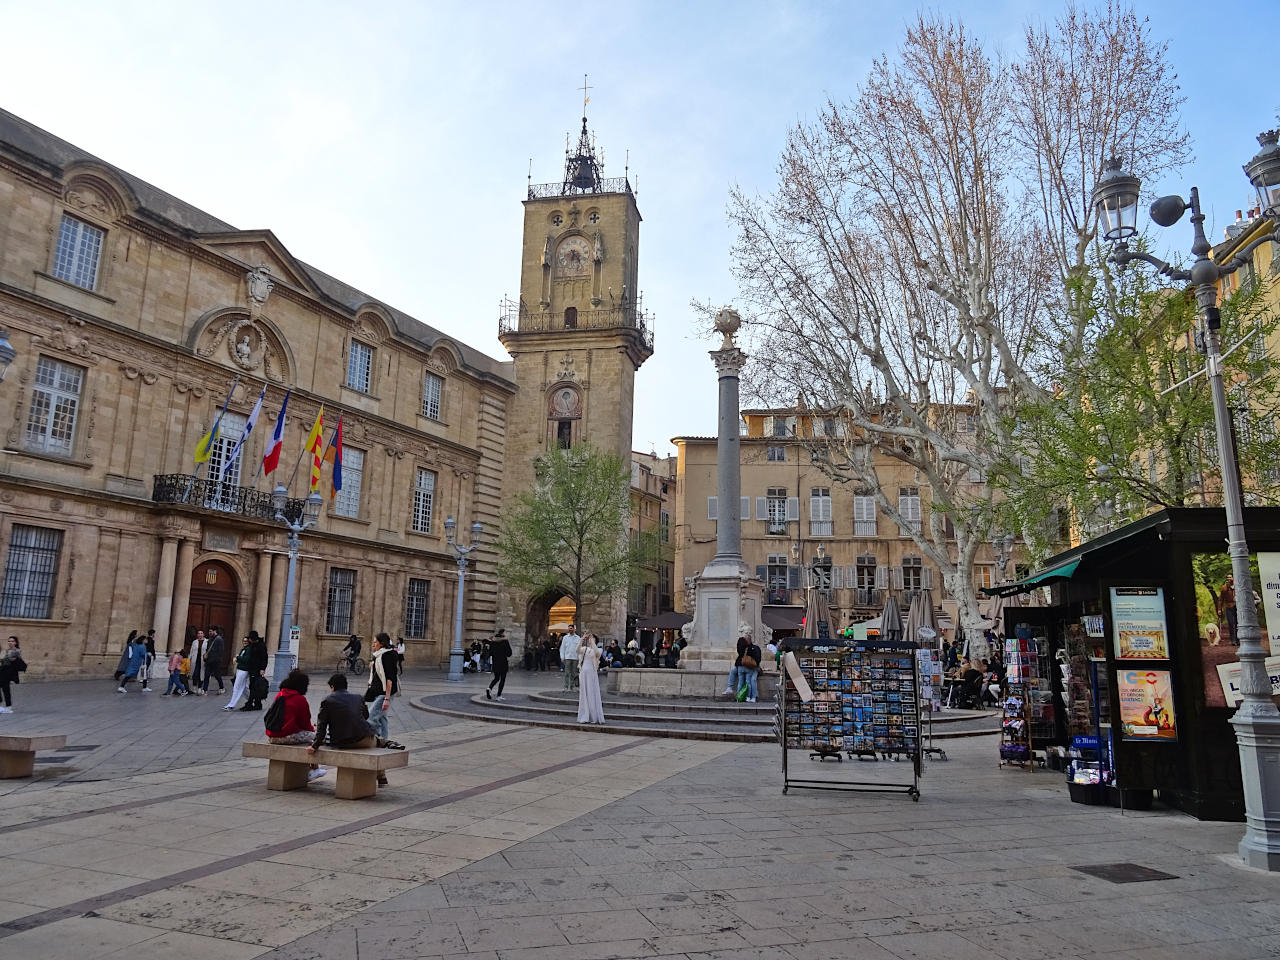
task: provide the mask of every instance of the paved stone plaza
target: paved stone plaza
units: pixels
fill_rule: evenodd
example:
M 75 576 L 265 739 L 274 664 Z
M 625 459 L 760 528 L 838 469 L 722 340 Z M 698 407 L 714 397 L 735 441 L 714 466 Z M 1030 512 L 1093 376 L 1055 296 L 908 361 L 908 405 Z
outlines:
M 241 759 L 239 743 L 261 732 L 261 713 L 222 712 L 223 699 L 117 695 L 111 682 L 24 683 L 16 689 L 17 714 L 0 716 L 0 733 L 68 733 L 68 749 L 40 757 L 33 780 L 0 782 L 0 958 L 99 958 L 378 958 L 468 957 L 478 960 L 595 960 L 606 957 L 1007 960 L 1106 956 L 1115 960 L 1239 960 L 1280 956 L 1280 879 L 1234 865 L 1241 825 L 1201 823 L 1174 812 L 1131 813 L 1072 805 L 1058 774 L 998 769 L 990 736 L 947 743 L 949 762 L 928 761 L 918 805 L 903 795 L 781 790 L 777 747 L 560 731 L 447 718 L 411 708 L 408 699 L 458 689 L 436 674 L 411 676 L 390 728 L 411 749 L 410 763 L 374 801 L 334 800 L 332 774 L 298 793 L 268 793 L 264 761 Z M 1074 870 L 1073 866 L 1131 862 L 1172 875 L 1170 879 L 1115 884 Z M 823 765 L 825 776 L 906 777 L 902 764 Z M 510 686 L 522 690 L 549 688 L 547 678 L 515 673 Z

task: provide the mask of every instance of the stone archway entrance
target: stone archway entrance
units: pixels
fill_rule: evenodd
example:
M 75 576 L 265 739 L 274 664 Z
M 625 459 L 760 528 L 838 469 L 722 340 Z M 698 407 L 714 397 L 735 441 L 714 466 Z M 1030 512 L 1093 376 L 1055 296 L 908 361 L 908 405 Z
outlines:
M 228 660 L 238 647 L 236 629 L 236 613 L 239 590 L 238 580 L 233 570 L 223 562 L 212 560 L 200 564 L 193 570 L 187 621 L 187 625 L 196 629 L 206 629 L 211 626 L 218 626 L 226 639 L 224 650 L 224 671 Z
M 576 608 L 573 602 L 559 590 L 551 590 L 530 599 L 526 612 L 525 631 L 527 638 L 532 639 L 540 637 L 554 625 L 575 622 L 576 616 Z

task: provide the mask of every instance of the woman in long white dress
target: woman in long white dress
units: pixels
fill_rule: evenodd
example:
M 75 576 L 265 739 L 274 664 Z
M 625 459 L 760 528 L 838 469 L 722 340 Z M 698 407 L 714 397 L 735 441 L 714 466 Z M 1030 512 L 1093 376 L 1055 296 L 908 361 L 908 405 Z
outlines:
M 579 661 L 579 700 L 578 723 L 605 723 L 598 676 L 598 669 L 602 653 L 593 634 L 587 633 L 582 638 L 578 647 Z

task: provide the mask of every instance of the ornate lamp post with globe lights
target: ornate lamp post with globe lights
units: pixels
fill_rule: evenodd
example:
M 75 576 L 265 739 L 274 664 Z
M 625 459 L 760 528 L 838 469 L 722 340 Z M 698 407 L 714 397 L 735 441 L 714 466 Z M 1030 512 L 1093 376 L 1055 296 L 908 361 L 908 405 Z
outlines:
M 289 558 L 285 597 L 278 648 L 274 658 L 273 681 L 277 687 L 296 665 L 297 651 L 293 649 L 292 640 L 297 558 L 300 547 L 300 534 L 317 523 L 321 511 L 322 499 L 318 492 L 313 491 L 305 500 L 300 514 L 295 516 L 286 515 L 288 493 L 284 485 L 277 485 L 272 493 L 272 503 L 276 520 L 285 524 L 289 532 L 288 537 Z
M 1194 262 L 1189 270 L 1179 269 L 1147 253 L 1130 251 L 1126 240 L 1136 235 L 1140 179 L 1123 170 L 1121 159 L 1112 158 L 1092 194 L 1104 240 L 1112 244 L 1111 260 L 1122 267 L 1135 260 L 1147 263 L 1172 280 L 1191 283 L 1203 321 L 1207 358 L 1205 370 L 1211 387 L 1227 526 L 1228 551 L 1235 583 L 1241 585 L 1236 592 L 1242 700 L 1231 722 L 1235 728 L 1240 752 L 1247 828 L 1238 850 L 1247 865 L 1280 872 L 1280 713 L 1274 705 L 1251 578 L 1237 457 L 1222 373 L 1221 317 L 1217 302 L 1217 283 L 1251 261 L 1253 251 L 1262 243 L 1280 244 L 1280 235 L 1275 230 L 1254 240 L 1221 265 L 1210 259 L 1211 246 L 1204 231 L 1198 188 L 1192 186 L 1188 202 L 1176 195 L 1159 198 L 1150 207 L 1151 220 L 1163 227 L 1173 226 L 1188 209 L 1192 214 Z M 1280 221 L 1280 148 L 1275 130 L 1259 135 L 1260 152 L 1243 168 L 1259 195 L 1263 216 Z
M 444 524 L 448 546 L 455 555 L 458 566 L 458 581 L 456 601 L 454 641 L 450 656 L 450 667 L 447 680 L 460 682 L 463 678 L 464 652 L 462 646 L 464 586 L 468 556 L 477 546 L 483 531 L 483 525 L 477 521 L 471 527 L 472 543 L 468 546 L 457 543 L 454 536 L 456 524 L 451 514 L 446 519 Z

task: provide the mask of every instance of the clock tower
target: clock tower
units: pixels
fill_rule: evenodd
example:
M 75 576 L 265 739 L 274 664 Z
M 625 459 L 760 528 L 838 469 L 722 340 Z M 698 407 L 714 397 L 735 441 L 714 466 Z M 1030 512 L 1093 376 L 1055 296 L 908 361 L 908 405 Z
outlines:
M 508 497 L 533 486 L 535 458 L 549 449 L 587 443 L 631 462 L 634 374 L 653 353 L 653 331 L 637 290 L 639 211 L 627 177 L 606 179 L 584 116 L 578 146 L 567 149 L 562 180 L 529 186 L 525 210 L 519 299 L 503 303 L 498 336 L 512 358 L 518 393 L 508 420 L 504 483 Z M 546 627 L 546 612 L 559 597 L 521 597 L 513 594 L 500 598 L 499 618 L 507 617 L 517 636 Z M 608 611 L 583 610 L 578 618 L 602 636 L 625 637 L 625 596 Z

